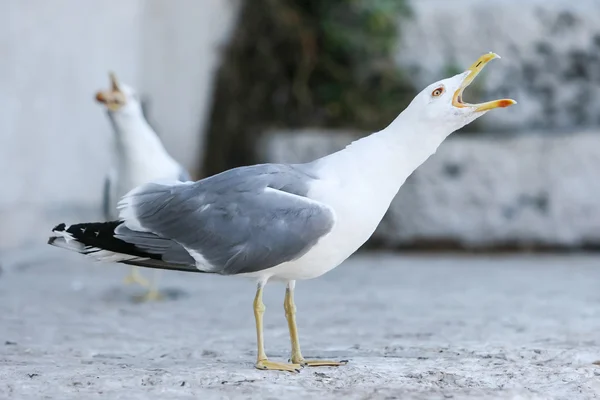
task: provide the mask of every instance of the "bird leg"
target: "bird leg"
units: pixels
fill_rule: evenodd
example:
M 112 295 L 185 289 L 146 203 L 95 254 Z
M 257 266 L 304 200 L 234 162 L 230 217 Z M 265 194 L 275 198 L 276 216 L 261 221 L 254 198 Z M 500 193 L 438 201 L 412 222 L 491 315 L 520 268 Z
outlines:
M 124 280 L 125 284 L 137 284 L 141 286 L 146 288 L 150 286 L 150 284 L 148 280 L 141 275 L 139 271 L 139 267 L 135 266 L 133 266 L 132 268 L 131 266 L 130 275 L 126 276 Z
M 162 295 L 158 289 L 158 278 L 160 274 L 160 270 L 156 268 L 153 272 L 152 282 L 150 285 L 150 289 L 144 296 L 144 301 L 154 301 L 163 300 L 164 296 Z
M 158 281 L 160 270 L 156 269 L 153 272 L 153 278 L 151 283 L 149 291 L 142 297 L 141 301 L 159 301 L 165 299 L 158 289 Z
M 291 281 L 288 285 L 286 292 L 284 303 L 284 307 L 289 329 L 292 351 L 291 362 L 297 364 L 304 366 L 312 366 L 316 367 L 321 366 L 339 366 L 347 364 L 347 360 L 338 361 L 318 360 L 305 360 L 301 353 L 295 315 L 296 313 L 296 307 L 294 301 L 294 286 L 295 282 Z
M 298 364 L 288 364 L 269 361 L 264 350 L 263 327 L 263 316 L 265 309 L 262 299 L 262 294 L 264 283 L 259 283 L 253 306 L 254 304 L 254 312 L 256 324 L 258 353 L 255 368 L 263 370 L 275 370 L 293 372 L 299 372 L 302 367 Z
M 163 299 L 163 295 L 159 292 L 158 287 L 158 274 L 159 270 L 154 270 L 154 276 L 151 282 L 142 276 L 139 272 L 139 267 L 133 266 L 129 275 L 125 279 L 125 284 L 132 284 L 136 283 L 143 287 L 148 288 L 148 291 L 144 294 L 136 298 L 136 302 L 142 302 L 159 301 Z

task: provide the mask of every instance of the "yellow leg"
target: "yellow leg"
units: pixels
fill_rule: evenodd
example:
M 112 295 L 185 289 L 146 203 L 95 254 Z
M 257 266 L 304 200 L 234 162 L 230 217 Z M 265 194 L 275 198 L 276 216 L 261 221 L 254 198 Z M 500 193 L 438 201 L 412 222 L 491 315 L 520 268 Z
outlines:
M 131 266 L 130 275 L 126 276 L 124 280 L 125 284 L 137 284 L 143 287 L 150 287 L 150 285 L 149 281 L 142 276 L 139 271 L 139 267 L 133 266 L 132 268 Z
M 275 370 L 293 372 L 299 372 L 302 366 L 298 364 L 292 364 L 280 363 L 269 361 L 264 350 L 263 327 L 263 318 L 265 307 L 262 300 L 262 293 L 264 284 L 260 283 L 258 286 L 257 292 L 254 301 L 254 312 L 256 324 L 258 353 L 255 366 L 257 369 L 266 370 Z
M 136 302 L 144 302 L 159 301 L 164 299 L 163 295 L 159 292 L 158 287 L 158 280 L 159 270 L 154 270 L 154 275 L 152 281 L 149 281 L 142 276 L 139 272 L 139 267 L 131 267 L 131 272 L 129 276 L 125 280 L 126 284 L 131 284 L 136 283 L 143 287 L 148 288 L 148 291 L 143 295 L 136 297 Z
M 303 366 L 339 366 L 347 364 L 347 360 L 338 361 L 320 360 L 305 360 L 301 353 L 295 315 L 296 315 L 296 307 L 294 301 L 294 290 L 295 282 L 291 281 L 286 289 L 286 293 L 284 303 L 284 307 L 289 329 L 292 349 L 292 355 L 291 359 L 292 363 L 299 364 Z
M 158 281 L 160 270 L 156 269 L 153 272 L 153 278 L 148 292 L 143 296 L 142 301 L 159 301 L 164 299 L 164 297 L 160 292 L 158 289 Z

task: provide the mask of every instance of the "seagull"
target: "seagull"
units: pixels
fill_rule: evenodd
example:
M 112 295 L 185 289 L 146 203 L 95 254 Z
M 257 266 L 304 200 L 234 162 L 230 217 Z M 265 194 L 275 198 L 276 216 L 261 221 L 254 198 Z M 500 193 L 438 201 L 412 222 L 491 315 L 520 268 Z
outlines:
M 114 132 L 114 151 L 115 159 L 114 166 L 109 172 L 105 180 L 103 198 L 103 213 L 107 222 L 118 218 L 117 206 L 119 199 L 131 190 L 145 183 L 162 179 L 186 181 L 191 180 L 187 171 L 168 154 L 157 135 L 147 122 L 143 114 L 140 100 L 134 90 L 125 84 L 119 83 L 115 74 L 109 73 L 111 85 L 109 90 L 96 92 L 95 100 L 105 106 Z M 125 278 L 125 283 L 137 283 L 145 287 L 149 287 L 149 291 L 143 296 L 141 300 L 157 300 L 161 297 L 157 288 L 158 270 L 155 270 L 154 278 L 151 284 L 139 273 L 138 267 L 133 266 L 130 275 Z
M 82 223 L 66 226 L 63 222 L 54 228 L 49 244 L 78 252 L 98 260 L 154 268 L 247 277 L 258 283 L 253 304 L 257 337 L 257 360 L 254 366 L 259 369 L 298 372 L 305 366 L 340 366 L 348 361 L 305 360 L 300 347 L 294 299 L 295 281 L 316 278 L 338 266 L 364 244 L 376 229 L 401 186 L 412 172 L 433 154 L 448 135 L 492 110 L 517 104 L 514 100 L 505 99 L 476 104 L 465 103 L 462 98 L 464 90 L 497 54 L 491 53 L 482 56 L 466 71 L 430 85 L 417 95 L 406 109 L 387 128 L 355 141 L 340 151 L 305 164 L 264 164 L 235 168 L 195 182 L 151 182 L 138 187 L 126 194 L 119 203 L 119 219 L 102 223 Z M 286 283 L 284 306 L 291 343 L 291 363 L 273 362 L 266 357 L 263 336 L 263 288 L 269 280 Z

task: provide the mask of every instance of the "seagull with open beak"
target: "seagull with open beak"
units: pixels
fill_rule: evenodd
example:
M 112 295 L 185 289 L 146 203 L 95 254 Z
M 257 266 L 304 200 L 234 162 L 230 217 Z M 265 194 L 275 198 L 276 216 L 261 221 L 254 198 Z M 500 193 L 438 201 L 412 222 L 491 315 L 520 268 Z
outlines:
M 343 366 L 346 360 L 306 359 L 301 350 L 294 297 L 296 282 L 317 278 L 337 267 L 361 247 L 372 235 L 407 178 L 432 155 L 449 135 L 490 111 L 516 104 L 514 100 L 504 99 L 478 104 L 463 103 L 462 92 L 496 54 L 485 54 L 464 72 L 436 82 L 424 88 L 390 125 L 350 144 L 342 150 L 304 164 L 262 164 L 237 168 L 191 183 L 151 183 L 132 190 L 119 203 L 119 218 L 107 223 L 86 222 L 68 225 L 63 222 L 55 226 L 48 241 L 50 245 L 80 253 L 88 257 L 144 267 L 203 273 L 198 279 L 204 279 L 207 274 L 247 277 L 257 285 L 253 304 L 257 343 L 255 367 L 259 369 L 298 372 L 304 367 Z M 287 322 L 291 347 L 290 363 L 269 360 L 265 349 L 263 288 L 272 281 L 286 284 L 283 308 Z M 215 294 L 212 303 L 218 303 L 232 296 L 238 288 L 224 289 Z M 373 275 L 385 273 L 374 268 L 368 272 Z M 320 306 L 328 307 L 324 300 Z M 326 332 L 327 324 L 320 329 Z M 309 294 L 318 297 L 318 292 Z

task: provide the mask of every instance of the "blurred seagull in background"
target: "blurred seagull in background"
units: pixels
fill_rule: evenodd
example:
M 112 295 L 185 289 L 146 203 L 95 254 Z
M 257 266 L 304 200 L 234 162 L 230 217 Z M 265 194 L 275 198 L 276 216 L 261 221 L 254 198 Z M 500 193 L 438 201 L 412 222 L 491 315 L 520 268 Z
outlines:
M 105 106 L 114 132 L 114 153 L 113 166 L 109 172 L 105 181 L 103 197 L 103 214 L 107 221 L 113 220 L 118 218 L 117 206 L 119 199 L 132 189 L 146 183 L 157 180 L 180 181 L 189 181 L 190 177 L 187 171 L 170 156 L 164 147 L 159 138 L 144 117 L 141 102 L 134 90 L 125 84 L 119 83 L 114 73 L 109 73 L 111 88 L 106 91 L 98 91 L 95 97 L 97 101 Z M 158 288 L 158 270 L 154 270 L 154 276 L 151 283 L 140 274 L 137 267 L 133 266 L 129 274 L 124 281 L 129 284 L 136 283 L 149 289 L 141 300 L 157 300 L 161 298 Z
M 149 183 L 132 190 L 119 203 L 119 219 L 104 223 L 60 224 L 54 228 L 49 244 L 76 251 L 99 260 L 156 268 L 248 277 L 258 282 L 254 305 L 258 349 L 256 368 L 297 372 L 303 366 L 340 366 L 343 361 L 305 360 L 301 353 L 294 300 L 295 281 L 319 277 L 339 265 L 365 243 L 375 230 L 401 186 L 412 172 L 431 156 L 451 133 L 494 109 L 514 105 L 515 100 L 505 99 L 478 104 L 463 102 L 463 91 L 496 55 L 492 53 L 482 56 L 465 72 L 432 84 L 419 93 L 405 110 L 386 128 L 354 142 L 341 151 L 305 164 L 265 164 L 236 168 L 196 182 Z M 263 288 L 270 279 L 287 283 L 284 305 L 291 342 L 291 363 L 272 362 L 268 359 L 264 349 L 263 332 L 263 316 L 265 309 L 262 299 Z M 136 154 L 145 155 L 142 145 Z

